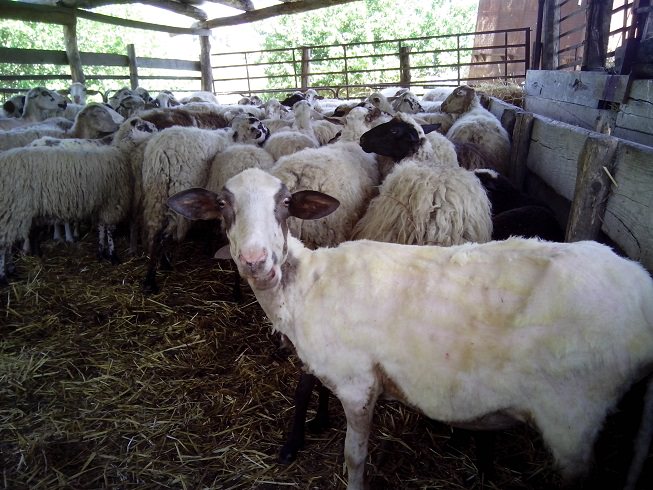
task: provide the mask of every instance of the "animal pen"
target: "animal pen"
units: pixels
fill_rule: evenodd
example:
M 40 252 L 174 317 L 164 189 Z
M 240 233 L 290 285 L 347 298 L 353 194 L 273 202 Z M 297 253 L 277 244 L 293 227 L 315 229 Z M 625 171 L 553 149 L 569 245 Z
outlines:
M 23 256 L 16 261 L 19 278 L 0 291 L 0 481 L 2 488 L 213 488 L 217 489 L 344 488 L 346 481 L 342 451 L 346 421 L 336 399 L 330 405 L 331 429 L 310 435 L 296 462 L 284 467 L 276 461 L 292 417 L 293 395 L 301 364 L 294 355 L 282 354 L 265 315 L 245 285 L 243 303 L 232 301 L 233 267 L 209 254 L 201 232 L 177 247 L 173 269 L 162 273 L 160 294 L 143 295 L 140 282 L 147 268 L 146 256 L 127 256 L 128 237 L 125 229 L 117 240 L 124 262 L 113 267 L 96 261 L 92 231 L 75 244 L 44 243 L 43 257 Z M 421 93 L 435 86 L 480 83 L 485 75 L 468 78 L 470 66 L 503 68 L 503 80 L 523 82 L 523 96 L 516 105 L 491 94 L 483 99 L 512 137 L 509 177 L 519 188 L 551 205 L 569 241 L 592 239 L 604 242 L 653 271 L 653 82 L 647 74 L 652 61 L 641 55 L 650 49 L 648 2 L 586 2 L 582 13 L 588 21 L 570 58 L 564 38 L 568 1 L 540 0 L 541 31 L 519 30 L 482 32 L 506 37 L 485 47 L 504 58 L 482 59 L 478 45 L 459 43 L 449 50 L 458 62 L 445 63 L 449 77 L 428 78 L 437 65 L 424 66 L 415 56 L 433 57 L 436 48 L 409 49 L 411 40 L 391 40 L 395 82 L 351 83 L 357 74 L 348 68 L 354 46 L 315 46 L 342 64 L 343 84 L 317 87 L 328 97 L 357 98 L 372 90 L 395 84 Z M 494 476 L 481 481 L 475 463 L 475 443 L 464 431 L 453 437 L 451 428 L 396 402 L 380 401 L 374 419 L 368 467 L 371 486 L 378 489 L 475 488 L 548 490 L 562 487 L 552 459 L 536 432 L 525 426 L 497 433 Z M 200 60 L 155 60 L 137 57 L 137 45 L 124 55 L 78 52 L 75 47 L 74 18 L 95 15 L 80 8 L 0 1 L 0 17 L 55 22 L 64 25 L 67 52 L 0 48 L 0 63 L 70 65 L 70 73 L 20 79 L 0 73 L 5 95 L 19 90 L 8 82 L 105 81 L 102 75 L 85 76 L 84 65 L 119 66 L 127 70 L 121 77 L 107 76 L 113 88 L 153 81 L 172 83 L 180 77 L 141 73 L 143 69 L 181 69 L 193 87 L 223 94 L 278 94 L 309 87 L 320 72 L 308 46 L 289 49 L 287 84 L 282 88 L 262 88 L 254 53 L 210 52 L 209 28 L 346 2 L 302 0 L 249 11 L 233 18 L 205 20 L 187 31 L 203 38 Z M 596 470 L 587 488 L 621 488 L 631 452 L 631 444 L 638 422 L 639 384 L 608 420 L 596 449 Z M 618 28 L 611 35 L 624 34 L 619 50 L 608 51 L 609 23 L 593 9 L 611 7 L 618 13 L 633 12 L 630 24 Z M 650 451 L 637 489 L 653 486 L 653 461 Z M 603 70 L 607 59 L 615 59 L 615 68 L 609 73 Z M 246 61 L 217 61 L 232 56 Z M 129 20 L 142 28 L 153 26 Z

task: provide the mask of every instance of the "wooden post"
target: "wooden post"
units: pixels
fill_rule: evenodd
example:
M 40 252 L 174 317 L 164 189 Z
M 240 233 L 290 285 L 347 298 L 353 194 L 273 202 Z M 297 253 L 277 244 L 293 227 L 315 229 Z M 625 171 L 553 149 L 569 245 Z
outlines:
M 558 65 L 559 37 L 559 25 L 560 11 L 557 0 L 545 0 L 543 16 L 543 35 L 542 44 L 543 48 L 541 65 L 543 70 L 555 70 Z
M 138 75 L 138 70 L 137 66 L 135 48 L 134 44 L 128 44 L 127 49 L 129 62 L 130 82 L 131 89 L 133 90 L 137 88 L 139 84 Z
M 614 174 L 615 158 L 618 143 L 618 139 L 609 136 L 599 135 L 589 135 L 579 157 L 575 190 L 566 230 L 566 241 L 596 240 L 600 231 L 608 197 L 610 193 L 612 184 L 610 176 Z
M 200 58 L 201 80 L 201 90 L 213 93 L 214 91 L 213 82 L 214 84 L 210 54 L 211 46 L 209 36 L 200 36 Z
M 76 29 L 76 17 L 71 24 L 64 24 L 63 29 L 64 39 L 66 51 L 71 73 L 71 77 L 73 82 L 85 83 L 85 80 L 81 58 L 78 48 Z
M 585 46 L 583 52 L 583 62 L 581 68 L 584 71 L 589 71 L 604 70 L 606 59 L 611 17 L 612 0 L 590 0 L 587 12 L 587 21 L 585 35 Z
M 301 84 L 301 90 L 305 91 L 309 87 L 310 67 L 311 51 L 309 47 L 302 47 L 301 72 L 300 78 Z
M 507 176 L 518 189 L 523 191 L 527 172 L 526 162 L 527 160 L 534 120 L 534 116 L 531 112 L 520 111 L 515 114 L 514 124 L 512 134 L 512 142 L 509 166 Z
M 531 66 L 534 70 L 540 69 L 541 65 L 542 47 L 542 36 L 543 28 L 544 10 L 545 0 L 538 0 L 538 9 L 536 30 L 533 51 L 533 56 Z
M 411 80 L 410 59 L 410 55 L 411 47 L 407 46 L 400 46 L 399 58 L 400 66 L 400 87 L 410 88 Z

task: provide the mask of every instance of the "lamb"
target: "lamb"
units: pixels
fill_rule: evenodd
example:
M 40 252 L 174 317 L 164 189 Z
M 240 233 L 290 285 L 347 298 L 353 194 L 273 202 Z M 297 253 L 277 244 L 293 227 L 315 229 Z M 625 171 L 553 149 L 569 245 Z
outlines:
M 128 157 L 133 148 L 133 138 L 123 138 L 114 145 L 107 146 L 87 145 L 74 148 L 56 147 L 30 147 L 10 149 L 0 154 L 0 283 L 7 283 L 5 261 L 14 242 L 28 239 L 33 220 L 37 218 L 54 219 L 70 222 L 80 220 L 93 219 L 98 223 L 99 235 L 98 256 L 108 258 L 113 264 L 119 260 L 114 248 L 112 235 L 114 227 L 127 216 L 132 201 L 132 174 L 129 164 Z
M 435 132 L 428 139 L 421 126 L 415 123 L 409 115 L 399 113 L 390 121 L 375 127 L 361 137 L 361 146 L 366 151 L 394 157 L 398 164 L 385 178 L 377 196 L 372 201 L 366 213 L 356 225 L 352 237 L 406 244 L 422 245 L 433 244 L 447 246 L 471 242 L 485 242 L 491 239 L 492 226 L 490 202 L 483 187 L 474 174 L 458 166 L 453 145 L 444 137 Z
M 58 113 L 62 112 L 66 107 L 67 103 L 64 97 L 59 94 L 55 91 L 42 87 L 36 87 L 29 90 L 26 94 L 22 117 L 18 118 L 11 118 L 0 120 L 0 129 L 5 130 L 40 122 L 52 116 L 53 112 Z
M 142 168 L 143 216 L 143 242 L 149 256 L 149 265 L 143 284 L 144 293 L 158 292 L 156 273 L 159 262 L 163 257 L 164 242 L 171 238 L 178 242 L 184 238 L 188 230 L 188 222 L 174 217 L 166 207 L 166 199 L 176 192 L 190 186 L 201 186 L 206 184 L 212 160 L 231 143 L 232 137 L 230 130 L 212 130 L 189 127 L 171 127 L 159 132 L 150 139 L 145 147 Z
M 368 102 L 387 114 L 394 115 L 395 111 L 390 102 L 386 96 L 379 92 L 375 92 L 366 97 L 366 102 Z
M 593 242 L 558 243 L 519 239 L 449 247 L 397 245 L 364 240 L 343 243 L 336 248 L 307 249 L 287 231 L 286 218 L 321 219 L 338 207 L 337 199 L 308 189 L 291 194 L 280 180 L 259 169 L 248 169 L 229 180 L 220 194 L 192 188 L 167 201 L 172 209 L 190 219 L 222 219 L 240 275 L 247 280 L 274 328 L 289 337 L 302 361 L 341 401 L 348 421 L 344 450 L 349 490 L 364 489 L 364 471 L 374 407 L 380 396 L 398 399 L 443 423 L 497 428 L 524 421 L 536 427 L 567 481 L 582 477 L 588 469 L 594 443 L 607 415 L 630 385 L 650 372 L 653 361 L 653 280 L 641 265 L 617 255 L 609 247 Z
M 473 88 L 464 85 L 455 89 L 442 104 L 441 111 L 454 115 L 455 121 L 446 135 L 452 142 L 459 144 L 471 143 L 478 146 L 485 157 L 485 165 L 505 174 L 507 169 L 511 148 L 510 137 L 497 118 L 480 104 L 480 100 Z M 460 165 L 471 170 L 479 167 L 472 163 L 467 164 L 462 160 Z
M 102 138 L 115 132 L 123 121 L 122 116 L 103 104 L 90 103 L 80 111 L 70 129 L 63 129 L 56 125 L 40 124 L 17 128 L 10 131 L 0 131 L 0 151 L 20 146 L 25 146 L 31 143 L 34 146 L 55 146 L 60 145 L 63 138 L 86 139 Z

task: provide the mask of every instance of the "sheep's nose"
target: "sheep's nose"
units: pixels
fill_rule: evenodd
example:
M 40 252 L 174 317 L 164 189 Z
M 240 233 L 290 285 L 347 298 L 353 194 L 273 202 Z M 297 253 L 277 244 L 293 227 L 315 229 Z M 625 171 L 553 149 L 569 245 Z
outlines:
M 266 249 L 261 249 L 249 251 L 241 252 L 238 257 L 241 264 L 246 267 L 252 272 L 256 272 L 262 267 L 265 262 L 267 258 L 268 254 Z

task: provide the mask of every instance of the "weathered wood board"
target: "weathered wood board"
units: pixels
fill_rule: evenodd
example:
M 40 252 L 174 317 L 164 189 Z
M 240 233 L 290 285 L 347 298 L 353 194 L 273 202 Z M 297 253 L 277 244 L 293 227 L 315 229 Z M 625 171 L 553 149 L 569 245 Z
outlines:
M 627 95 L 628 81 L 628 76 L 616 75 L 608 75 L 602 72 L 549 70 L 528 70 L 525 86 L 526 96 L 535 96 L 547 99 L 562 101 L 597 109 L 599 101 L 615 102 L 620 103 L 624 101 Z
M 619 245 L 629 257 L 641 262 L 649 271 L 653 271 L 653 148 L 621 140 L 617 150 L 615 178 L 617 186 L 613 186 L 612 192 L 608 200 L 603 222 L 602 231 Z
M 526 163 L 528 169 L 536 174 L 559 194 L 570 201 L 574 198 L 577 170 L 577 163 L 580 155 L 590 131 L 544 117 L 536 115 L 533 125 L 530 146 Z

